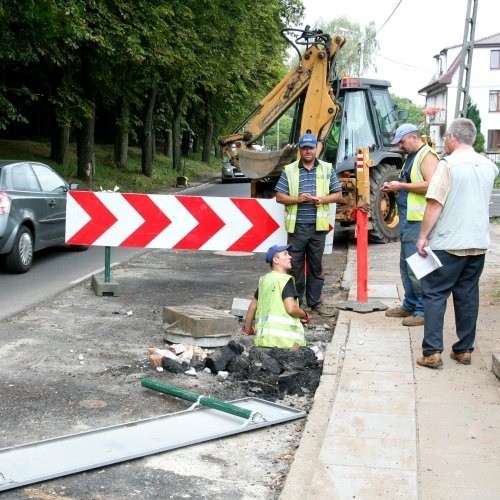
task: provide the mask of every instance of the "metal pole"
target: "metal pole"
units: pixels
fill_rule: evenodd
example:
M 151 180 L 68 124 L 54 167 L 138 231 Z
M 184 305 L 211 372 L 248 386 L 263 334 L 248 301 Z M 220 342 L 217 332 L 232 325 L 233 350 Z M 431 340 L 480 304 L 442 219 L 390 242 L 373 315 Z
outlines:
M 104 278 L 105 283 L 109 283 L 111 280 L 110 259 L 111 261 L 111 250 L 109 246 L 105 246 L 105 267 L 104 271 L 105 275 L 105 280 Z
M 145 378 L 141 380 L 141 385 L 144 387 L 178 397 L 193 402 L 198 403 L 204 406 L 237 416 L 245 419 L 249 419 L 253 420 L 257 418 L 262 418 L 262 415 L 251 410 L 244 408 L 209 397 L 201 396 L 195 393 L 186 390 L 180 389 Z

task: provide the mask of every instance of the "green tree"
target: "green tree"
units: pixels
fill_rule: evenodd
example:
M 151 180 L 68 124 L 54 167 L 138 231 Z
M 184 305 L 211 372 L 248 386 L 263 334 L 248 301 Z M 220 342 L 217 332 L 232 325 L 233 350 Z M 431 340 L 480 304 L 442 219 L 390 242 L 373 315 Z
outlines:
M 344 45 L 337 55 L 337 63 L 338 67 L 337 71 L 339 76 L 347 75 L 356 76 L 363 76 L 366 70 L 371 67 L 374 61 L 376 50 L 380 47 L 376 37 L 376 30 L 374 22 L 371 22 L 367 25 L 363 27 L 358 23 L 349 19 L 345 16 L 341 16 L 330 21 L 320 21 L 319 28 L 331 35 L 337 33 L 345 37 L 346 41 Z
M 477 129 L 477 133 L 475 141 L 473 147 L 476 152 L 481 153 L 485 151 L 485 138 L 481 131 L 481 120 L 480 116 L 479 111 L 476 104 L 475 104 L 469 99 L 467 110 L 467 118 L 473 121 Z
M 395 106 L 397 110 L 403 110 L 408 112 L 408 117 L 406 120 L 406 122 L 414 124 L 427 133 L 426 126 L 425 117 L 422 112 L 423 106 L 419 106 L 409 99 L 410 98 L 401 97 L 391 94 L 391 97 Z

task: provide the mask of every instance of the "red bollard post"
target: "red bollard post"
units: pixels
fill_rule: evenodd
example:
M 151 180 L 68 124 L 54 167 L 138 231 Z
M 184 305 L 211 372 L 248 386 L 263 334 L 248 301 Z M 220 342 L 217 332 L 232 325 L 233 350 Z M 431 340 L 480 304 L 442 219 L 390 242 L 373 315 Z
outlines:
M 368 216 L 367 212 L 358 208 L 356 211 L 356 228 L 357 250 L 357 302 L 368 302 L 368 294 L 367 290 L 368 282 L 368 226 L 367 222 Z

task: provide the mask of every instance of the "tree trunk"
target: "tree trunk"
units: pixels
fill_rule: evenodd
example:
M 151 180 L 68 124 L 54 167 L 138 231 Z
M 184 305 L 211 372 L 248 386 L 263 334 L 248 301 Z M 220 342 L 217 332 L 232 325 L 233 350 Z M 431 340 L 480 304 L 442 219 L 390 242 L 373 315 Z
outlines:
M 163 154 L 166 156 L 171 157 L 172 155 L 172 131 L 170 130 L 165 130 L 163 133 L 163 140 L 164 138 L 163 147 Z
M 204 129 L 203 144 L 202 161 L 206 163 L 210 163 L 210 157 L 211 147 L 213 140 L 213 134 L 214 126 L 212 114 L 211 109 L 208 104 L 206 107 Z
M 56 109 L 53 102 L 50 107 L 50 137 L 51 145 L 50 158 L 59 164 L 65 166 L 69 164 L 69 146 L 70 124 L 70 120 L 61 120 L 61 117 L 57 115 Z M 64 77 L 64 73 L 62 69 L 52 64 L 50 71 L 50 97 L 54 97 L 56 95 L 63 84 Z M 60 125 L 61 121 L 64 121 L 64 125 Z
M 198 152 L 200 148 L 200 137 L 197 133 L 193 134 L 192 151 L 194 153 L 198 153 Z
M 130 122 L 130 108 L 128 99 L 124 97 L 120 97 L 117 102 L 116 106 L 117 116 L 117 121 L 115 131 L 114 156 L 116 167 L 123 170 L 126 170 L 128 157 L 128 149 Z
M 182 155 L 184 156 L 188 156 L 189 154 L 190 149 L 191 145 L 191 132 L 189 131 L 184 130 L 182 133 L 181 150 Z
M 181 128 L 182 112 L 185 95 L 184 90 L 180 89 L 177 95 L 176 102 L 172 105 L 173 113 L 172 127 L 173 143 L 173 168 L 178 172 L 182 172 L 181 157 Z
M 149 90 L 148 97 L 144 113 L 143 126 L 142 154 L 141 159 L 142 172 L 146 177 L 151 177 L 153 172 L 154 146 L 153 119 L 153 114 L 155 105 L 157 90 L 154 82 Z
M 51 145 L 50 158 L 59 164 L 65 166 L 69 165 L 69 147 L 70 125 L 68 124 L 61 126 L 56 122 L 55 117 L 53 117 L 51 131 Z
M 82 125 L 77 138 L 77 154 L 78 158 L 77 163 L 77 178 L 90 184 L 95 174 L 95 163 L 94 140 L 95 118 L 95 107 L 92 112 L 92 116 L 82 119 Z

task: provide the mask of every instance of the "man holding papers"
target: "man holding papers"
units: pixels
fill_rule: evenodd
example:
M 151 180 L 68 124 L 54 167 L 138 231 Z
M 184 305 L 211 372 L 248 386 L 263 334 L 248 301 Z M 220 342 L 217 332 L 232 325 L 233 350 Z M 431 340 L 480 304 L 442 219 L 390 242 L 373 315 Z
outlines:
M 422 346 L 423 356 L 417 359 L 417 365 L 436 369 L 443 365 L 441 354 L 443 350 L 443 329 L 444 317 L 448 296 L 453 295 L 457 341 L 452 345 L 450 358 L 463 365 L 470 365 L 474 345 L 479 304 L 479 281 L 484 265 L 485 253 L 490 244 L 489 229 L 489 206 L 494 181 L 498 173 L 498 167 L 484 156 L 475 152 L 473 148 L 476 132 L 475 124 L 469 119 L 459 118 L 452 122 L 445 137 L 446 162 L 440 162 L 426 193 L 427 204 L 417 244 L 419 256 L 426 257 L 425 247 L 429 246 L 443 265 L 421 278 L 425 320 Z
M 407 262 L 406 259 L 417 252 L 416 244 L 426 204 L 425 195 L 430 180 L 438 162 L 437 155 L 433 149 L 423 142 L 418 127 L 412 124 L 405 124 L 398 127 L 392 144 L 397 144 L 407 155 L 398 180 L 387 182 L 381 188 L 382 192 L 397 192 L 397 203 L 399 216 L 401 249 L 400 254 L 400 273 L 405 295 L 401 306 L 396 307 L 386 310 L 386 316 L 402 318 L 402 324 L 407 327 L 424 325 L 424 311 L 420 281 L 417 278 Z

